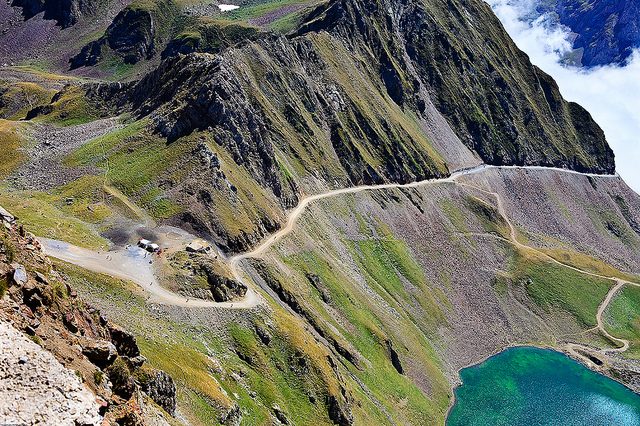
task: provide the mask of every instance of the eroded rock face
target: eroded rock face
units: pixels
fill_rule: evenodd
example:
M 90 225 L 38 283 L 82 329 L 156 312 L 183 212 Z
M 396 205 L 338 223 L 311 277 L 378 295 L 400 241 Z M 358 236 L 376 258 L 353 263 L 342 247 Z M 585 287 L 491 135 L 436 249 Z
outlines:
M 141 384 L 143 391 L 168 413 L 174 416 L 176 408 L 176 388 L 173 379 L 166 372 L 159 370 L 154 370 L 146 382 Z
M 207 276 L 207 279 L 210 285 L 211 292 L 215 300 L 219 302 L 228 301 L 238 297 L 240 298 L 245 296 L 247 290 L 246 286 L 233 279 L 218 275 L 212 268 L 207 265 L 201 265 Z
M 614 156 L 601 131 L 586 111 L 563 100 L 553 79 L 530 63 L 526 55 L 518 51 L 493 14 L 475 2 L 459 1 L 450 4 L 444 26 L 440 16 L 421 1 L 384 1 L 338 0 L 325 9 L 319 9 L 299 31 L 300 35 L 326 30 L 338 37 L 353 40 L 350 44 L 355 53 L 364 54 L 360 46 L 369 46 L 376 54 L 379 75 L 388 93 L 397 104 L 409 107 L 421 114 L 425 102 L 423 91 L 427 91 L 433 103 L 465 145 L 479 154 L 485 163 L 499 165 L 544 165 L 601 173 L 614 173 Z M 468 22 L 481 16 L 484 24 L 476 27 Z M 385 16 L 386 10 L 395 10 L 393 14 Z M 581 128 L 590 128 L 586 137 Z M 449 28 L 456 28 L 454 38 Z M 409 80 L 412 84 L 400 83 Z

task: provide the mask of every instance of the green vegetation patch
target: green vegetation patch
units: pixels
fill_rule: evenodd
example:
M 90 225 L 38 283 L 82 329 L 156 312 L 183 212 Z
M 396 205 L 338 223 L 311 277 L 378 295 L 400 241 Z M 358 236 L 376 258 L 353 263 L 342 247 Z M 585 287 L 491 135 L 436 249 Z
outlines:
M 20 136 L 21 125 L 4 120 L 0 120 L 0 179 L 5 177 L 17 169 L 23 162 L 25 158 L 25 153 L 20 150 L 22 144 L 22 140 Z
M 99 118 L 97 114 L 94 114 L 85 99 L 84 92 L 80 86 L 72 85 L 68 85 L 54 96 L 49 104 L 43 106 L 40 110 L 37 116 L 33 118 L 36 121 L 57 124 L 63 126 L 70 126 L 87 123 L 95 120 Z
M 485 232 L 496 234 L 506 239 L 510 239 L 510 232 L 508 224 L 506 220 L 498 210 L 497 208 L 478 198 L 469 195 L 465 197 L 464 202 L 465 206 L 472 212 L 473 212 L 479 221 Z
M 439 202 L 440 207 L 453 226 L 455 232 L 470 232 L 470 229 L 468 225 L 467 219 L 459 205 L 458 205 L 449 199 L 445 198 L 441 198 Z
M 309 6 L 318 3 L 318 0 L 243 0 L 240 8 L 227 12 L 222 15 L 225 18 L 239 21 L 264 17 L 271 14 L 276 14 L 279 19 L 289 15 L 291 9 L 295 10 L 299 7 Z M 276 19 L 270 19 L 265 23 L 271 23 Z
M 37 84 L 21 82 L 22 83 L 14 83 L 3 87 L 0 83 L 0 117 L 4 117 L 8 120 L 18 120 L 25 117 L 30 110 L 38 106 L 48 104 L 57 91 L 50 89 L 45 89 Z
M 391 299 L 395 299 L 401 306 L 413 304 L 415 299 L 420 304 L 431 325 L 446 323 L 446 317 L 442 308 L 430 290 L 422 270 L 412 257 L 405 242 L 392 239 L 370 239 L 354 243 L 357 248 L 354 253 L 359 262 L 361 267 L 368 275 L 370 284 L 376 287 L 381 287 Z M 410 285 L 422 290 L 419 294 L 415 292 L 411 298 L 411 292 L 403 282 L 405 280 Z
M 344 317 L 337 322 L 334 314 L 325 320 L 334 325 L 341 335 L 324 330 L 344 348 L 352 347 L 368 361 L 362 363 L 356 354 L 356 365 L 346 363 L 352 372 L 359 377 L 396 420 L 401 419 L 410 423 L 430 424 L 439 422 L 439 407 L 445 407 L 448 403 L 447 393 L 449 389 L 437 366 L 437 356 L 420 328 L 425 322 L 423 316 L 419 322 L 405 311 L 400 311 L 400 318 L 393 318 L 376 297 L 363 294 L 359 286 L 341 273 L 339 268 L 314 251 L 300 253 L 302 259 L 289 259 L 288 263 L 315 275 L 319 289 L 313 298 L 304 297 L 305 308 L 312 309 L 312 301 L 324 298 Z M 384 254 L 384 243 L 374 242 L 352 245 L 352 251 L 363 247 L 363 253 L 356 255 L 362 271 L 369 280 L 378 279 L 391 282 L 370 283 L 373 289 L 397 309 L 408 299 L 407 292 L 402 285 L 397 271 L 401 271 L 419 284 L 425 286 L 425 281 L 422 272 L 414 269 L 415 265 L 400 242 L 386 242 L 391 254 Z M 388 342 L 392 342 L 396 352 L 416 360 L 427 371 L 432 392 L 432 398 L 428 399 L 407 375 L 400 374 L 392 362 Z M 418 302 L 429 304 L 435 316 L 441 315 L 442 309 L 431 294 L 429 298 L 416 293 L 416 299 L 425 297 L 426 302 Z M 404 353 L 407 347 L 413 348 L 410 354 Z M 314 309 L 314 314 L 323 315 L 322 311 Z M 397 264 L 397 269 L 388 264 Z M 426 317 L 433 313 L 425 312 Z
M 187 154 L 192 147 L 190 141 L 182 139 L 168 145 L 165 140 L 152 134 L 147 128 L 148 120 L 140 120 L 131 123 L 121 129 L 89 142 L 65 158 L 65 164 L 70 167 L 81 165 L 90 165 L 105 170 L 105 181 L 114 186 L 127 197 L 137 197 L 140 205 L 149 211 L 155 218 L 166 218 L 181 210 L 167 197 L 157 183 L 158 177 L 168 170 L 173 172 L 176 180 L 188 172 L 188 168 L 176 169 L 175 165 Z
M 629 340 L 630 344 L 630 349 L 635 352 L 640 351 L 640 288 L 636 286 L 628 285 L 618 292 L 610 303 L 603 315 L 603 322 L 608 332 L 613 336 L 624 339 Z
M 13 214 L 20 218 L 20 222 L 27 226 L 35 235 L 50 238 L 62 240 L 80 246 L 95 249 L 109 244 L 104 238 L 100 237 L 97 228 L 87 222 L 99 222 L 111 214 L 111 210 L 102 204 L 92 205 L 95 200 L 79 197 L 76 205 L 67 205 L 65 199 L 65 189 L 61 192 L 53 192 L 49 194 L 43 192 L 27 191 L 1 191 L 0 196 L 0 204 Z M 69 185 L 73 185 L 73 182 L 64 187 L 68 191 Z M 76 191 L 67 192 L 78 195 Z M 73 217 L 74 213 L 79 213 L 77 217 Z M 93 212 L 88 209 L 91 204 Z M 82 179 L 91 180 L 88 176 Z
M 583 325 L 589 327 L 595 326 L 597 309 L 612 285 L 614 281 L 596 277 L 570 269 L 549 260 L 531 250 L 520 249 L 513 252 L 513 277 L 517 283 L 525 286 L 527 292 L 535 302 L 546 311 L 550 313 L 552 309 L 561 309 L 570 313 Z
M 227 21 L 215 20 L 210 21 L 204 18 L 199 21 L 199 25 L 189 29 L 181 34 L 174 40 L 180 44 L 201 51 L 212 52 L 216 53 L 239 42 L 255 36 L 258 32 L 257 28 L 240 23 L 231 23 Z
M 615 277 L 634 282 L 640 282 L 640 277 L 627 273 L 622 272 L 610 265 L 594 257 L 575 252 L 559 249 L 547 249 L 542 251 L 554 259 L 563 264 L 582 270 L 607 277 Z

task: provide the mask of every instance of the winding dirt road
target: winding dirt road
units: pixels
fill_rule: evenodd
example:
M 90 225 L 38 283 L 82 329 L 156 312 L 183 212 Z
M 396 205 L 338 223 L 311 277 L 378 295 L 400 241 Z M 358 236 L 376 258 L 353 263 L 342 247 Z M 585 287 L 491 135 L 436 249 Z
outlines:
M 47 254 L 93 271 L 132 281 L 149 293 L 154 301 L 186 307 L 210 307 L 240 309 L 250 308 L 264 302 L 244 277 L 240 262 L 246 259 L 260 257 L 272 246 L 294 230 L 297 219 L 302 215 L 309 204 L 317 200 L 366 191 L 402 188 L 413 188 L 448 182 L 454 182 L 494 196 L 500 213 L 505 218 L 510 230 L 509 241 L 518 246 L 531 249 L 560 265 L 596 277 L 611 279 L 566 265 L 533 248 L 523 245 L 517 240 L 515 229 L 508 217 L 499 194 L 485 190 L 469 184 L 456 182 L 459 177 L 483 172 L 495 169 L 552 170 L 585 176 L 610 177 L 615 178 L 619 175 L 600 175 L 576 172 L 571 170 L 534 166 L 492 166 L 481 163 L 475 166 L 455 171 L 447 178 L 427 180 L 405 184 L 366 185 L 334 190 L 302 198 L 297 206 L 289 212 L 286 225 L 276 233 L 267 238 L 252 251 L 229 257 L 227 262 L 234 277 L 248 288 L 247 292 L 243 300 L 231 302 L 216 302 L 188 299 L 161 287 L 153 274 L 152 266 L 144 256 L 145 251 L 136 247 L 118 252 L 99 253 L 60 241 L 40 238 Z M 601 315 L 615 293 L 612 289 L 598 313 L 598 326 L 605 333 L 601 320 Z M 611 336 L 612 340 L 624 342 Z

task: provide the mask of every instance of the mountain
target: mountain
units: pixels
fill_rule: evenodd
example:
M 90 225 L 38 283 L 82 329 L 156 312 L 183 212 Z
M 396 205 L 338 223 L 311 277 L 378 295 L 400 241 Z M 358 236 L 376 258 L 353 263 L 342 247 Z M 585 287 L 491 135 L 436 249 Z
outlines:
M 639 4 L 635 1 L 624 1 L 586 2 L 559 1 L 555 6 L 554 10 L 557 14 L 560 23 L 570 28 L 576 35 L 573 45 L 574 49 L 581 53 L 580 63 L 587 67 L 610 64 L 624 65 L 634 49 L 640 46 L 640 38 L 638 14 Z
M 527 345 L 556 348 L 639 391 L 634 354 L 640 342 L 637 330 L 640 232 L 640 199 L 615 173 L 614 156 L 600 128 L 582 106 L 563 100 L 555 82 L 514 45 L 487 4 L 474 0 L 406 0 L 248 1 L 225 13 L 215 5 L 164 0 L 90 3 L 68 27 L 45 11 L 25 15 L 26 5 L 1 6 L 11 26 L 0 38 L 2 61 L 15 63 L 0 70 L 1 205 L 21 218 L 53 255 L 73 262 L 52 261 L 82 298 L 128 329 L 148 364 L 172 377 L 178 394 L 175 421 L 193 424 L 443 424 L 460 370 L 512 345 Z M 142 238 L 157 242 L 163 253 L 153 255 L 130 246 Z
M 539 1 L 530 3 L 514 2 L 508 3 L 526 12 L 521 19 L 531 22 L 544 16 L 544 25 L 551 27 L 563 27 L 570 31 L 569 40 L 573 49 L 565 55 L 563 62 L 569 65 L 582 66 L 587 68 L 607 65 L 614 65 L 622 66 L 626 65 L 631 54 L 640 44 L 640 38 L 638 14 L 638 1 L 618 1 L 614 0 L 598 1 L 585 1 L 560 0 L 556 1 Z

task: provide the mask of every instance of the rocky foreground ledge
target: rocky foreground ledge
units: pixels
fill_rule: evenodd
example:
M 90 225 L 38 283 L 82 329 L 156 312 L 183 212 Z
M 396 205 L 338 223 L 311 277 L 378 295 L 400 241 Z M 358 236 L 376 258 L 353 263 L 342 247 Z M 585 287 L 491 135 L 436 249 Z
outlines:
M 102 418 L 99 414 L 99 410 L 95 395 L 85 388 L 80 379 L 74 372 L 66 368 L 56 360 L 54 356 L 29 339 L 6 322 L 0 320 L 0 396 L 0 424 L 49 424 L 53 419 L 59 424 L 91 425 L 100 424 Z
M 140 425 L 163 426 L 175 424 L 176 404 L 176 386 L 169 375 L 148 365 L 132 334 L 110 321 L 99 311 L 84 302 L 46 256 L 34 235 L 24 230 L 10 213 L 0 207 L 0 424 L 85 425 Z

